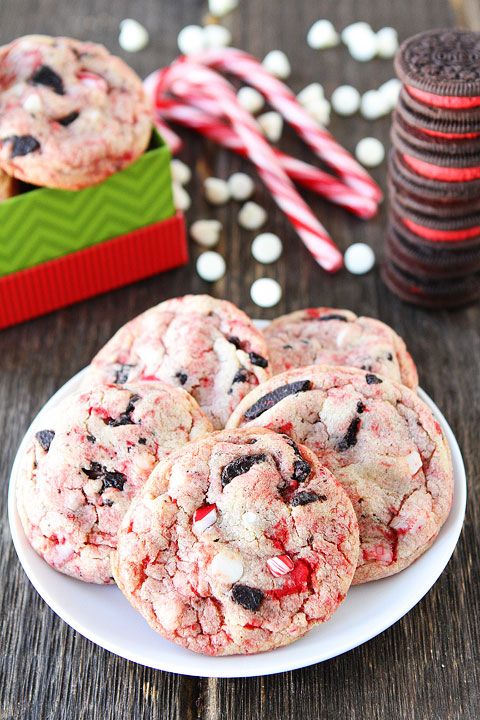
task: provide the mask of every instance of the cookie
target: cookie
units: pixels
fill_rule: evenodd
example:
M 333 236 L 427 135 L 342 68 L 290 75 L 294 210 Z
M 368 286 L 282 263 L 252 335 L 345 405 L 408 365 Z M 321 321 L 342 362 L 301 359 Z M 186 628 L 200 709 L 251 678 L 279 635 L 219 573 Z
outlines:
M 364 369 L 403 383 L 409 387 L 416 388 L 419 382 L 416 368 L 403 340 L 387 325 L 378 320 L 366 317 L 358 317 L 351 311 L 324 307 L 300 310 L 278 318 L 271 323 L 264 331 L 274 374 L 306 365 L 346 365 Z
M 438 29 L 420 33 L 404 41 L 397 52 L 394 63 L 396 73 L 407 89 L 410 95 L 423 104 L 448 110 L 462 110 L 480 108 L 480 35 L 476 32 L 450 28 Z
M 420 154 L 425 153 L 433 157 L 437 154 L 475 156 L 474 161 L 479 163 L 480 145 L 480 133 L 469 133 L 468 135 L 452 132 L 446 133 L 422 131 L 416 126 L 406 121 L 398 111 L 395 110 L 392 121 L 395 131 L 398 135 L 405 143 L 409 143 L 418 150 Z
M 36 433 L 26 454 L 17 488 L 18 509 L 27 539 L 38 554 L 55 569 L 86 582 L 113 583 L 110 562 L 120 522 L 133 497 L 142 487 L 157 462 L 173 450 L 211 430 L 211 425 L 194 400 L 184 391 L 158 383 L 130 383 L 123 387 L 101 387 L 67 397 L 53 412 L 48 425 Z
M 432 544 L 448 514 L 452 500 L 453 476 L 449 449 L 440 427 L 423 401 L 411 390 L 376 374 L 350 368 L 311 366 L 288 371 L 277 376 L 253 391 L 241 402 L 228 423 L 229 428 L 261 426 L 287 434 L 296 442 L 304 444 L 314 451 L 346 489 L 356 511 L 360 530 L 360 556 L 353 583 L 360 583 L 392 575 L 408 566 Z
M 424 198 L 411 192 L 408 188 L 402 185 L 400 180 L 397 184 L 391 173 L 388 179 L 389 196 L 394 198 L 401 211 L 408 211 L 441 218 L 461 218 L 469 215 L 472 213 L 480 213 L 480 195 L 476 198 L 469 200 L 453 200 L 447 199 L 435 201 L 429 198 Z
M 480 153 L 473 153 L 461 152 L 461 148 L 457 148 L 458 152 L 453 154 L 449 154 L 435 150 L 423 150 L 413 144 L 411 140 L 406 134 L 400 135 L 398 124 L 393 123 L 391 127 L 391 139 L 394 146 L 402 155 L 404 162 L 416 173 L 422 177 L 445 182 L 468 182 L 480 179 Z
M 19 182 L 14 178 L 10 176 L 5 173 L 0 169 L 0 202 L 8 199 L 18 194 L 19 188 Z
M 121 59 L 111 55 L 103 46 L 67 38 L 32 35 L 20 38 L 0 48 L 0 167 L 8 174 L 35 185 L 75 190 L 97 183 L 128 165 L 145 151 L 151 135 L 152 121 L 151 110 L 140 79 Z
M 476 179 L 468 181 L 455 181 L 441 180 L 429 175 L 429 167 L 424 168 L 424 164 L 416 165 L 414 157 L 412 165 L 412 158 L 400 152 L 393 150 L 390 156 L 389 165 L 390 172 L 395 182 L 401 182 L 402 186 L 417 196 L 430 200 L 449 201 L 477 199 L 480 194 L 480 180 Z
M 399 266 L 397 262 L 387 257 L 382 265 L 382 278 L 391 291 L 407 302 L 427 308 L 434 309 L 452 309 L 471 304 L 480 299 L 480 272 L 472 273 L 460 277 L 436 278 L 430 273 L 428 277 L 408 271 Z
M 461 277 L 480 270 L 480 247 L 470 250 L 453 251 L 444 246 L 449 244 L 442 243 L 442 248 L 437 247 L 440 243 L 433 244 L 428 242 L 410 242 L 405 235 L 394 226 L 390 225 L 387 232 L 385 247 L 385 255 L 393 260 L 398 266 L 406 271 L 436 277 Z
M 397 114 L 408 124 L 424 134 L 434 139 L 461 140 L 480 138 L 480 110 L 476 109 L 467 112 L 455 111 L 450 112 L 429 107 L 416 102 L 408 93 L 406 89 L 402 86 L 396 108 Z
M 231 303 L 204 295 L 189 295 L 166 301 L 148 310 L 122 327 L 93 360 L 84 384 L 119 383 L 135 380 L 159 380 L 182 387 L 193 395 L 217 429 L 222 428 L 236 405 L 253 387 L 269 378 L 271 374 L 265 341 L 248 316 Z
M 461 217 L 440 217 L 417 212 L 406 206 L 401 206 L 395 193 L 391 197 L 391 212 L 400 226 L 406 228 L 415 235 L 433 243 L 438 242 L 449 244 L 460 242 L 466 244 L 470 242 L 478 244 L 480 240 L 480 213 L 469 214 Z
M 345 492 L 312 452 L 283 435 L 260 429 L 219 431 L 184 447 L 159 464 L 124 518 L 118 536 L 118 550 L 113 561 L 114 578 L 129 601 L 160 635 L 190 650 L 210 655 L 249 654 L 273 649 L 293 642 L 314 626 L 329 619 L 343 599 L 352 581 L 358 556 L 358 527 L 353 508 Z
M 405 224 L 401 222 L 399 217 L 392 211 L 390 215 L 390 223 L 393 228 L 411 243 L 416 246 L 429 250 L 437 250 L 441 252 L 447 249 L 451 254 L 459 252 L 462 256 L 466 253 L 475 253 L 480 247 L 480 238 L 472 238 L 462 241 L 458 240 L 454 242 L 448 242 L 437 240 L 432 240 L 422 237 L 408 228 Z

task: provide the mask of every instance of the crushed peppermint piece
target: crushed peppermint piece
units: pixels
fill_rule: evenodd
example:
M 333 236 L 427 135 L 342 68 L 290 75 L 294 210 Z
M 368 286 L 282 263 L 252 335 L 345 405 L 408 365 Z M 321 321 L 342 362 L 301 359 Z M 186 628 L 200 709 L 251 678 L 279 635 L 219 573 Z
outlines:
M 200 507 L 196 510 L 193 516 L 193 527 L 196 532 L 203 532 L 214 524 L 217 519 L 217 508 L 215 504 L 211 504 Z
M 275 577 L 279 577 L 285 575 L 289 573 L 293 570 L 294 564 L 290 557 L 286 554 L 280 555 L 268 559 L 266 564 L 271 574 Z

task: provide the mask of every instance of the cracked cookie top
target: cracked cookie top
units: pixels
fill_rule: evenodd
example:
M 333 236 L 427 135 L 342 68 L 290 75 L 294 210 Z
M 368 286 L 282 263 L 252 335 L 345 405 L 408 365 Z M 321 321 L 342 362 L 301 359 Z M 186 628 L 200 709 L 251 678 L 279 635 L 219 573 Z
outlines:
M 18 507 L 26 535 L 35 550 L 54 568 L 87 582 L 108 583 L 113 581 L 110 564 L 111 553 L 116 544 L 118 526 L 130 502 L 146 481 L 155 464 L 173 450 L 211 430 L 211 424 L 193 399 L 185 391 L 157 383 L 129 383 L 122 387 L 100 387 L 68 397 L 52 412 L 48 426 L 36 433 L 25 456 L 17 489 Z
M 253 388 L 271 376 L 265 340 L 245 313 L 229 302 L 204 295 L 188 295 L 166 301 L 148 310 L 122 327 L 95 357 L 86 376 L 85 385 L 96 383 L 123 383 L 134 380 L 159 380 L 184 389 L 192 394 L 217 429 L 223 428 L 238 402 Z
M 113 564 L 115 578 L 121 590 L 152 627 L 168 639 L 197 652 L 213 655 L 245 654 L 268 650 L 292 642 L 313 626 L 329 619 L 345 596 L 353 576 L 358 554 L 358 529 L 354 511 L 345 492 L 313 453 L 288 437 L 262 429 L 219 431 L 190 444 L 158 465 L 123 520 Z
M 361 543 L 359 560 L 354 584 L 391 575 L 409 565 L 430 546 L 447 516 L 451 505 L 453 489 L 453 475 L 449 449 L 440 427 L 424 402 L 408 388 L 371 373 L 351 368 L 320 366 L 312 366 L 288 371 L 276 376 L 244 398 L 229 420 L 228 427 L 259 426 L 287 434 L 296 442 L 307 445 L 333 473 L 348 493 L 358 517 Z
M 359 317 L 349 310 L 325 307 L 302 309 L 280 317 L 273 321 L 264 331 L 273 372 L 279 373 L 293 368 L 316 364 L 321 365 L 348 365 L 383 375 L 415 389 L 419 383 L 416 368 L 402 338 L 390 327 L 381 321 L 367 317 Z

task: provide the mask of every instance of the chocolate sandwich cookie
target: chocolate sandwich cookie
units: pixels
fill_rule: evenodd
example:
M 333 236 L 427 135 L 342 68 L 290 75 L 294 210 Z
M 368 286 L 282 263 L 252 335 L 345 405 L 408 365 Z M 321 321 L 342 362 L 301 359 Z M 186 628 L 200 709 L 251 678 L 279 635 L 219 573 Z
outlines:
M 480 108 L 451 109 L 438 107 L 421 102 L 411 94 L 410 89 L 403 85 L 400 95 L 402 101 L 412 112 L 417 113 L 426 118 L 431 122 L 438 123 L 442 123 L 449 122 L 475 126 L 479 121 Z
M 390 219 L 391 226 L 413 245 L 439 252 L 447 249 L 450 253 L 461 253 L 467 251 L 471 252 L 480 249 L 480 239 L 473 238 L 465 241 L 450 242 L 440 241 L 434 241 L 424 238 L 413 232 L 409 228 L 403 224 L 395 214 L 391 212 Z
M 391 139 L 394 146 L 402 155 L 403 160 L 407 166 L 423 179 L 429 179 L 447 182 L 465 182 L 480 180 L 480 152 L 462 152 L 459 146 L 457 154 L 450 154 L 434 150 L 421 149 L 413 144 L 409 137 L 400 133 L 397 124 L 393 123 L 391 129 Z
M 414 167 L 415 161 L 412 165 L 411 157 L 397 150 L 392 150 L 389 162 L 389 169 L 392 178 L 405 189 L 420 198 L 445 202 L 476 199 L 480 196 L 480 179 L 476 179 L 461 181 L 449 181 L 427 176 L 428 168 L 424 168 L 422 164 L 418 165 L 424 174 L 419 174 L 418 170 Z
M 444 134 L 438 133 L 434 134 L 426 132 L 404 118 L 401 113 L 395 112 L 393 116 L 393 124 L 395 128 L 395 133 L 406 143 L 411 145 L 418 150 L 421 154 L 434 155 L 439 154 L 456 155 L 476 155 L 476 161 L 480 152 L 480 133 L 470 133 L 468 137 L 459 133 Z
M 393 293 L 408 302 L 424 307 L 434 309 L 451 309 L 475 302 L 480 298 L 480 272 L 471 275 L 458 278 L 427 279 L 416 276 L 410 272 L 404 270 L 397 264 L 390 259 L 385 259 L 381 271 L 383 280 Z
M 427 106 L 423 106 L 413 100 L 406 89 L 402 87 L 398 100 L 396 108 L 398 114 L 410 125 L 432 138 L 441 138 L 453 140 L 475 139 L 480 136 L 480 109 L 475 109 L 466 113 L 460 112 L 450 113 L 453 117 L 446 116 L 443 112 L 435 108 L 429 109 L 435 111 L 432 116 Z
M 433 30 L 418 34 L 404 41 L 395 57 L 395 70 L 410 96 L 423 106 L 437 108 L 442 111 L 464 111 L 478 110 L 480 106 L 480 33 L 450 28 Z
M 480 213 L 475 213 L 460 217 L 446 218 L 413 211 L 400 205 L 394 194 L 391 198 L 391 213 L 396 219 L 401 228 L 405 227 L 414 234 L 433 243 L 440 242 L 451 244 L 458 242 L 466 243 L 472 241 L 476 246 L 480 241 Z
M 387 232 L 385 247 L 385 256 L 391 258 L 401 268 L 406 271 L 421 275 L 442 278 L 460 277 L 472 272 L 480 271 L 480 248 L 455 252 L 448 249 L 438 248 L 433 243 L 423 244 L 409 242 L 402 233 L 397 230 L 394 226 L 390 225 Z
M 411 210 L 411 212 L 420 213 L 431 215 L 441 218 L 460 218 L 472 213 L 480 212 L 480 194 L 477 198 L 469 200 L 456 200 L 436 201 L 424 198 L 419 194 L 412 194 L 409 190 L 393 180 L 391 174 L 388 180 L 388 185 L 390 197 L 395 196 L 397 202 L 401 209 Z

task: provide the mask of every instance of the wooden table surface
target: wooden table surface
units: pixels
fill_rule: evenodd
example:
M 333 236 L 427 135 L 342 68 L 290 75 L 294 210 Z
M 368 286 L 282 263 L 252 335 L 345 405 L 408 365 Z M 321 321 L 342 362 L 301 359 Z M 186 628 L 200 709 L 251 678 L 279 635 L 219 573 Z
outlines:
M 221 248 L 229 267 L 225 278 L 212 287 L 199 280 L 194 271 L 195 247 L 190 265 L 0 333 L 0 383 L 2 514 L 0 561 L 1 574 L 0 719 L 111 720 L 145 718 L 227 720 L 346 718 L 362 720 L 473 720 L 480 717 L 479 672 L 479 510 L 480 306 L 435 314 L 402 304 L 385 289 L 377 270 L 360 279 L 343 272 L 330 278 L 316 266 L 261 185 L 256 196 L 269 212 L 268 228 L 284 238 L 285 254 L 275 266 L 261 267 L 249 255 L 250 233 L 240 230 L 235 221 L 236 207 L 233 203 L 218 211 L 207 208 L 201 194 L 201 178 L 207 174 L 224 177 L 247 166 L 237 158 L 188 134 L 183 156 L 197 171 L 189 188 L 194 201 L 188 218 L 218 217 L 226 227 Z M 123 322 L 164 298 L 189 292 L 207 292 L 232 300 L 254 316 L 266 318 L 309 305 L 330 304 L 381 318 L 403 334 L 418 364 L 422 385 L 435 399 L 454 429 L 464 454 L 470 483 L 466 525 L 454 556 L 434 588 L 407 616 L 374 640 L 334 660 L 294 672 L 251 679 L 222 680 L 190 678 L 144 668 L 104 651 L 72 630 L 51 611 L 33 589 L 20 566 L 11 542 L 6 515 L 7 481 L 14 455 L 28 424 L 51 394 L 85 364 Z M 236 44 L 260 57 L 275 47 L 286 51 L 294 67 L 290 84 L 297 91 L 311 81 L 321 81 L 328 95 L 338 84 L 351 83 L 364 92 L 392 76 L 392 62 L 379 60 L 364 64 L 354 62 L 344 48 L 315 53 L 305 43 L 306 32 L 314 20 L 326 15 L 340 28 L 357 19 L 369 20 L 375 28 L 393 24 L 402 38 L 427 28 L 462 22 L 478 27 L 478 0 L 455 1 L 451 7 L 446 0 L 339 0 L 320 3 L 313 0 L 240 0 L 240 9 L 226 19 Z M 28 33 L 65 34 L 102 42 L 121 55 L 117 40 L 119 20 L 132 15 L 148 27 L 152 40 L 145 51 L 125 57 L 142 75 L 169 62 L 176 54 L 176 34 L 186 24 L 200 22 L 207 4 L 196 0 L 63 0 L 3 0 L 0 5 L 0 42 Z M 353 241 L 368 241 L 381 256 L 386 213 L 366 224 L 308 194 L 307 199 L 343 249 Z M 389 120 L 370 121 L 333 118 L 331 130 L 350 150 L 366 134 L 388 141 Z M 261 275 L 277 277 L 283 288 L 283 298 L 278 308 L 261 312 L 249 298 L 250 283 Z M 295 137 L 285 132 L 283 146 L 306 160 L 310 155 Z M 372 173 L 384 185 L 385 165 Z

